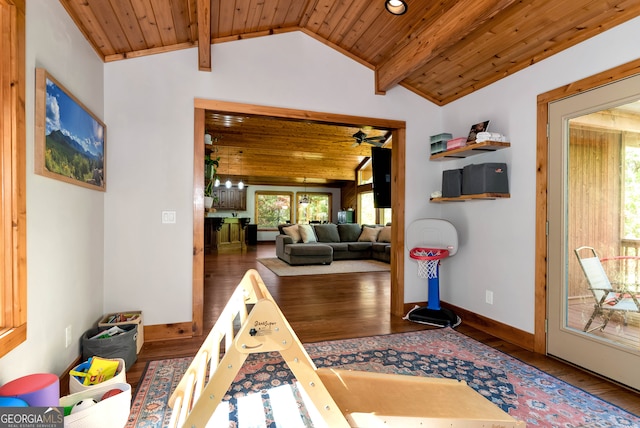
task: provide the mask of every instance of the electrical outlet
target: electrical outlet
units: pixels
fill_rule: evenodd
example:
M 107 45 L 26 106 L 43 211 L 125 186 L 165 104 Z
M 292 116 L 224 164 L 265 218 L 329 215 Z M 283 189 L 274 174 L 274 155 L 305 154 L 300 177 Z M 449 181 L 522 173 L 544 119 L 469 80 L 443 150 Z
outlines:
M 489 290 L 486 290 L 486 303 L 489 304 L 493 304 L 493 292 Z
M 72 341 L 72 326 L 70 325 L 65 328 L 65 347 L 67 348 L 71 345 Z

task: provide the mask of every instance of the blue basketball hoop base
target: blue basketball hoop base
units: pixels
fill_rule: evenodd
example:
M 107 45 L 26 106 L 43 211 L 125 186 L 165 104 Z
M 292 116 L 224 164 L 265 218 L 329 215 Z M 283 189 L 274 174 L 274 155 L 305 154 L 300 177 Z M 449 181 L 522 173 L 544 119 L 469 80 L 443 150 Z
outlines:
M 439 268 L 440 260 L 449 256 L 448 250 L 442 249 L 420 248 L 415 248 L 410 251 L 410 256 L 418 261 L 418 275 L 422 278 L 428 278 L 428 300 L 426 308 L 417 306 L 409 312 L 404 318 L 410 321 L 440 327 L 457 327 L 461 322 L 461 318 L 456 315 L 453 311 L 440 307 L 439 288 Z

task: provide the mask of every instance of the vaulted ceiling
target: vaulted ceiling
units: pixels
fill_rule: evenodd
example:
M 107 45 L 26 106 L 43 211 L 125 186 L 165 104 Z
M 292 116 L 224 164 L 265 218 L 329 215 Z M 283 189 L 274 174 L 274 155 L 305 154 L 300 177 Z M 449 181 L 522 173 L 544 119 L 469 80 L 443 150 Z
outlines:
M 632 0 L 407 0 L 408 12 L 396 17 L 386 11 L 382 0 L 118 0 L 60 0 L 80 29 L 105 62 L 200 46 L 199 64 L 193 65 L 202 69 L 215 68 L 215 59 L 210 56 L 209 45 L 291 31 L 302 31 L 376 71 L 376 89 L 382 92 L 398 84 L 440 105 L 450 102 L 632 18 L 640 15 L 640 2 Z
M 109 62 L 198 46 L 198 63 L 192 66 L 202 71 L 216 68 L 216 57 L 211 55 L 210 45 L 293 31 L 301 31 L 375 71 L 375 92 L 382 94 L 395 85 L 400 85 L 438 105 L 445 105 L 617 25 L 640 15 L 640 1 L 631 0 L 407 0 L 408 12 L 396 17 L 386 11 L 382 0 L 59 0 L 100 57 Z M 345 140 L 344 135 L 354 133 L 352 128 L 328 137 L 327 144 Z M 212 134 L 225 132 L 228 128 L 208 129 Z M 263 134 L 263 140 L 273 137 Z

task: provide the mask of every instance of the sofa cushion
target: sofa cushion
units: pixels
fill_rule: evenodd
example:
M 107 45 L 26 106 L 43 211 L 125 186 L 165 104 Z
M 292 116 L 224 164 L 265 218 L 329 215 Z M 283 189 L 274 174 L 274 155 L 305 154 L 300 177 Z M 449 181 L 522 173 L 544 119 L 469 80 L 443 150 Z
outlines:
M 338 228 L 336 224 L 315 224 L 314 228 L 316 236 L 318 242 L 340 242 L 340 237 L 338 232 Z
M 326 245 L 328 245 L 333 249 L 334 253 L 337 252 L 345 252 L 349 250 L 349 244 L 347 243 L 335 242 L 333 243 L 326 243 Z
M 391 226 L 386 226 L 381 229 L 377 238 L 377 242 L 383 242 L 387 243 L 391 242 Z
M 290 223 L 286 223 L 284 224 L 278 224 L 278 227 L 277 225 L 280 234 L 284 234 L 283 228 L 284 229 L 286 227 L 292 226 L 291 225 Z
M 381 252 L 390 251 L 391 245 L 387 244 L 389 243 L 375 242 L 377 243 L 372 243 L 371 246 L 372 251 L 377 252 Z
M 381 229 L 376 227 L 376 228 L 365 226 L 364 226 L 361 234 L 358 239 L 358 242 L 376 242 L 377 238 L 378 235 Z
M 348 250 L 352 252 L 358 252 L 367 251 L 371 249 L 372 245 L 372 243 L 367 241 L 368 242 L 352 242 L 348 243 Z
M 356 242 L 361 234 L 361 228 L 359 224 L 353 223 L 351 224 L 341 224 L 337 225 L 340 241 L 341 242 Z
M 301 236 L 299 231 L 298 224 L 295 224 L 290 226 L 284 227 L 282 228 L 282 232 L 286 235 L 292 238 L 294 244 L 295 243 L 302 242 Z
M 333 252 L 332 248 L 326 245 L 314 243 L 309 244 L 291 244 L 286 246 L 284 252 L 292 256 L 331 256 Z
M 308 224 L 302 224 L 298 225 L 298 227 L 302 241 L 302 242 L 306 243 L 317 242 L 317 240 L 312 226 Z

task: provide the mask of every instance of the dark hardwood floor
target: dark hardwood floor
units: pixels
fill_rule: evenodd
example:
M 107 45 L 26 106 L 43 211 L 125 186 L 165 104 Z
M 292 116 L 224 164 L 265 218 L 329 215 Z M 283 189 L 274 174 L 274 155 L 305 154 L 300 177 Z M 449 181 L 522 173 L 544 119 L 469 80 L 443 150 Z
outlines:
M 389 273 L 368 273 L 290 277 L 279 277 L 256 261 L 256 257 L 275 257 L 275 246 L 270 244 L 258 244 L 242 254 L 207 255 L 205 263 L 205 332 L 209 331 L 233 290 L 246 271 L 251 268 L 257 269 L 283 313 L 303 343 L 394 333 L 427 329 L 431 327 L 406 321 L 389 315 Z M 466 325 L 463 321 L 457 330 L 479 341 L 513 356 L 546 372 L 635 414 L 640 416 L 640 394 L 554 359 L 528 351 Z M 136 363 L 128 370 L 127 381 L 135 388 L 148 361 L 166 358 L 195 355 L 204 337 L 198 338 L 145 343 Z

